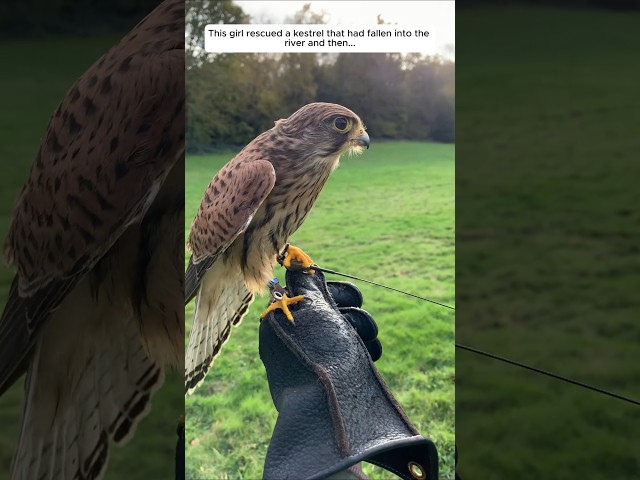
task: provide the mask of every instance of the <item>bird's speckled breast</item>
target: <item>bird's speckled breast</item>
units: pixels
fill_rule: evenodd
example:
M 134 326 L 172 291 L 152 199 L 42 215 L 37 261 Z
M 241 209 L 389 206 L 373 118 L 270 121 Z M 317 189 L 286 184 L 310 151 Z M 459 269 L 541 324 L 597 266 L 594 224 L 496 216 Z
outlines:
M 273 275 L 273 269 L 277 262 L 277 256 L 283 249 L 288 239 L 300 226 L 310 211 L 329 176 L 338 164 L 339 155 L 328 158 L 309 159 L 303 167 L 281 172 L 276 168 L 277 181 L 271 193 L 257 212 L 247 230 L 235 242 L 232 255 L 240 255 L 242 268 L 247 284 L 253 292 L 262 292 Z

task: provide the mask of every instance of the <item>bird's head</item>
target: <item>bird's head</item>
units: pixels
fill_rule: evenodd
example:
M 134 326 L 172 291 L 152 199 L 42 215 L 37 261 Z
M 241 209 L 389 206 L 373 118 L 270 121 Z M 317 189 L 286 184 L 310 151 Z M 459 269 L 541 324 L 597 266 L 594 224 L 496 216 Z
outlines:
M 301 108 L 286 119 L 276 121 L 276 128 L 301 148 L 318 158 L 333 158 L 337 159 L 344 153 L 348 151 L 355 154 L 362 153 L 369 145 L 370 141 L 364 125 L 358 116 L 346 107 L 331 103 L 311 103 Z

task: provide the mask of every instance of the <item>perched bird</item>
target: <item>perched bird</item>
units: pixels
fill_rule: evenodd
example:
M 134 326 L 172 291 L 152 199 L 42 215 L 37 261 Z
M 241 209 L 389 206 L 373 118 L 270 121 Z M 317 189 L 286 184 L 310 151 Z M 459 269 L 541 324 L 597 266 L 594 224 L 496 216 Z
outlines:
M 301 108 L 286 119 L 278 120 L 273 128 L 259 135 L 217 173 L 206 190 L 190 230 L 188 247 L 192 253 L 185 276 L 185 299 L 187 303 L 196 296 L 195 314 L 188 345 L 185 363 L 185 388 L 190 394 L 202 380 L 222 345 L 229 337 L 232 325 L 237 325 L 246 313 L 255 294 L 264 290 L 272 276 L 274 266 L 289 237 L 300 227 L 332 171 L 337 167 L 342 154 L 347 151 L 359 153 L 369 146 L 369 138 L 359 117 L 350 110 L 340 105 L 328 103 L 312 103 Z M 288 266 L 294 259 L 306 267 L 314 263 L 303 251 L 290 246 L 283 265 Z M 301 300 L 284 298 L 278 306 L 287 312 L 286 305 Z
M 184 360 L 184 80 L 184 1 L 168 0 L 162 3 L 77 80 L 52 116 L 28 178 L 15 204 L 4 252 L 7 263 L 17 270 L 0 323 L 0 394 L 26 372 L 24 405 L 20 436 L 11 469 L 11 479 L 97 479 L 104 474 L 110 442 L 123 443 L 134 433 L 137 423 L 149 409 L 151 396 L 162 384 L 166 364 L 182 369 Z

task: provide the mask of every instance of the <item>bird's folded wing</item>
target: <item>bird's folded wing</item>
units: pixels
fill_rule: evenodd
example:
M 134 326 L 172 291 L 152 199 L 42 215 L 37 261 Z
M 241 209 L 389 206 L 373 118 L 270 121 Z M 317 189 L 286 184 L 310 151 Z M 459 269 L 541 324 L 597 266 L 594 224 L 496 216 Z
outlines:
M 127 48 L 127 38 L 104 55 L 75 83 L 53 115 L 27 182 L 16 203 L 5 247 L 5 258 L 18 272 L 0 323 L 0 393 L 26 368 L 23 361 L 32 349 L 38 330 L 82 276 L 96 264 L 130 225 L 140 220 L 148 210 L 169 172 L 184 150 L 184 46 L 180 45 L 163 52 L 138 53 L 136 43 Z
M 189 302 L 195 295 L 205 273 L 217 259 L 249 225 L 255 214 L 273 188 L 276 178 L 274 168 L 269 161 L 258 159 L 244 160 L 242 151 L 236 158 L 223 167 L 213 179 L 204 194 L 200 208 L 192 224 L 190 232 L 188 246 L 192 253 L 185 275 L 185 303 Z

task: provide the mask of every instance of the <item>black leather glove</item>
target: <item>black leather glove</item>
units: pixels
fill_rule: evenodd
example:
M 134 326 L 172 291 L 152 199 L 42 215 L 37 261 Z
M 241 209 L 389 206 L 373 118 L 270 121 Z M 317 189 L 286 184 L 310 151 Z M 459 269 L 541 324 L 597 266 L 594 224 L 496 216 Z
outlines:
M 375 368 L 371 357 L 379 358 L 381 352 L 375 321 L 360 307 L 363 297 L 353 285 L 341 282 L 327 285 L 321 272 L 311 274 L 287 271 L 286 282 L 289 296 L 304 295 L 305 300 L 290 308 L 295 320 L 295 326 L 279 311 L 269 313 L 260 324 L 260 356 L 265 366 L 273 401 L 279 414 L 267 453 L 263 475 L 267 480 L 300 479 L 323 479 L 345 470 L 362 461 L 376 464 L 407 480 L 433 480 L 438 478 L 438 460 L 436 448 L 430 440 L 420 435 L 405 415 Z
M 337 306 L 339 311 L 349 322 L 360 337 L 373 361 L 377 361 L 382 356 L 382 347 L 381 343 L 377 337 L 378 333 L 377 324 L 371 315 L 366 311 L 362 309 L 363 299 L 362 295 L 358 288 L 353 284 L 349 282 L 330 281 L 325 283 L 329 294 Z

